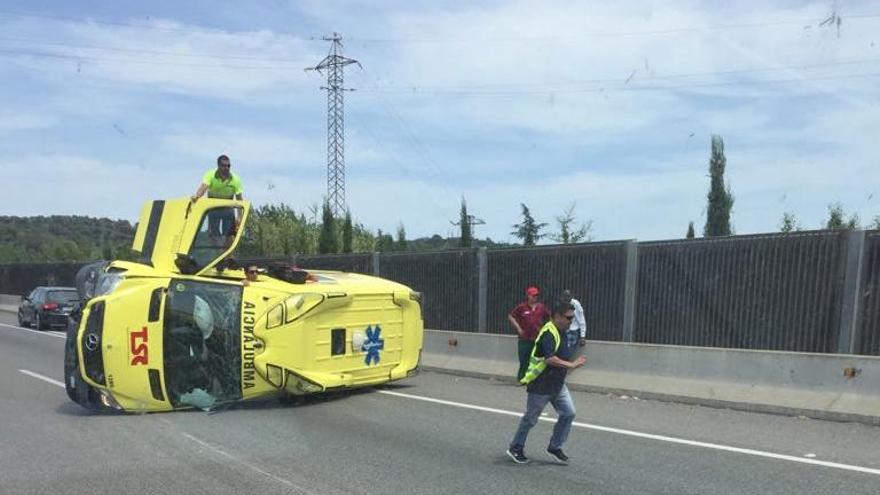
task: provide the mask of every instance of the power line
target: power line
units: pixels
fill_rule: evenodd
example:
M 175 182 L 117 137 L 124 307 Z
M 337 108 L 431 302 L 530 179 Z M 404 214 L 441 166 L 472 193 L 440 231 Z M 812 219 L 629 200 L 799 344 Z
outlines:
M 290 68 L 266 65 L 210 64 L 204 63 L 182 62 L 155 60 L 149 60 L 130 58 L 111 58 L 88 55 L 67 54 L 54 52 L 47 52 L 28 50 L 0 48 L 0 54 L 4 54 L 8 56 L 16 56 L 49 58 L 70 60 L 75 61 L 86 61 L 102 63 L 137 64 L 199 68 L 254 70 L 285 71 L 289 71 Z
M 649 85 L 638 81 L 628 84 L 618 79 L 614 85 L 582 88 L 551 88 L 547 89 L 514 91 L 514 90 L 501 91 L 481 90 L 441 90 L 390 92 L 385 93 L 432 95 L 493 96 L 542 95 L 578 93 L 595 93 L 619 91 L 625 92 L 634 91 L 664 91 L 684 89 L 733 86 L 766 85 L 829 80 L 841 80 L 871 78 L 880 76 L 879 72 L 853 74 L 773 79 L 703 83 L 690 83 L 674 85 Z M 377 95 L 382 91 L 374 91 L 365 90 Z
M 360 90 L 378 95 L 385 93 L 436 95 L 495 96 L 537 95 L 615 91 L 671 90 L 692 88 L 771 84 L 825 80 L 835 80 L 856 79 L 876 77 L 876 73 L 812 76 L 783 79 L 771 79 L 701 83 L 696 82 L 676 85 L 648 85 L 638 78 L 631 84 L 627 84 L 620 78 L 590 79 L 558 83 L 506 83 L 479 85 L 430 86 L 382 86 L 365 87 Z M 287 72 L 287 67 L 271 65 L 217 64 L 129 58 L 121 58 L 4 48 L 0 47 L 0 56 L 19 57 L 34 57 L 69 60 L 79 62 L 89 62 L 119 64 L 137 64 L 227 70 L 260 70 L 274 72 Z M 878 63 L 880 59 L 858 60 L 767 68 L 740 69 L 725 71 L 701 72 L 651 76 L 650 81 L 660 81 L 696 77 L 706 77 L 792 70 L 805 70 L 836 66 Z M 400 115 L 388 113 L 400 121 Z
M 412 129 L 397 111 L 391 102 L 382 97 L 380 93 L 372 93 L 380 100 L 379 102 L 385 112 L 398 126 L 403 132 L 404 137 L 407 139 L 412 147 L 433 170 L 439 172 L 440 168 L 429 152 Z
M 0 41 L 15 43 L 26 43 L 39 46 L 49 46 L 66 48 L 108 51 L 126 53 L 157 55 L 165 55 L 178 57 L 220 59 L 218 60 L 234 59 L 252 61 L 256 62 L 287 63 L 301 65 L 304 60 L 300 60 L 285 58 L 268 58 L 245 55 L 219 55 L 196 53 L 184 53 L 172 51 L 168 51 L 112 47 L 96 45 L 52 42 L 18 38 L 8 38 L 0 37 Z
M 97 19 L 88 19 L 50 14 L 4 10 L 0 10 L 0 16 L 15 17 L 33 18 L 76 23 L 81 24 L 93 24 L 149 30 L 154 30 L 168 32 L 174 32 L 184 34 L 191 34 L 199 32 L 209 34 L 230 34 L 256 36 L 256 33 L 244 33 L 228 31 L 223 29 L 197 26 L 182 28 L 154 25 L 156 24 L 144 24 L 121 21 L 112 21 Z
M 625 83 L 625 79 L 619 77 L 615 78 L 590 79 L 566 81 L 540 82 L 508 82 L 484 84 L 441 85 L 429 86 L 410 85 L 400 86 L 366 86 L 361 88 L 362 91 L 389 92 L 410 92 L 448 90 L 490 89 L 499 88 L 538 87 L 573 86 L 591 84 L 602 84 Z M 762 68 L 734 69 L 728 70 L 670 74 L 649 76 L 649 80 L 667 80 L 684 78 L 740 75 L 754 73 L 799 70 L 809 70 L 830 67 L 876 63 L 880 63 L 880 58 L 872 58 L 813 64 L 804 64 Z
M 751 29 L 757 28 L 787 26 L 801 26 L 821 23 L 825 18 L 807 18 L 799 20 L 782 20 L 778 21 L 700 26 L 685 26 L 665 29 L 634 31 L 579 31 L 577 35 L 563 36 L 537 36 L 529 37 L 525 36 L 484 38 L 467 37 L 461 38 L 365 38 L 351 37 L 349 41 L 364 43 L 435 43 L 439 44 L 476 43 L 524 43 L 565 41 L 570 42 L 580 41 L 586 38 L 605 37 L 620 37 L 653 36 L 687 33 L 697 33 L 720 30 Z M 861 19 L 880 18 L 880 13 L 861 13 L 863 14 L 837 15 L 838 19 Z
M 698 26 L 683 26 L 665 29 L 624 31 L 581 31 L 575 36 L 552 36 L 476 38 L 472 37 L 456 38 L 407 38 L 349 37 L 348 42 L 371 43 L 448 43 L 452 44 L 463 43 L 489 43 L 493 42 L 506 43 L 524 43 L 562 41 L 577 41 L 585 38 L 600 37 L 653 36 L 723 30 L 748 29 L 785 26 L 803 26 L 809 24 L 819 24 L 828 18 L 801 18 L 776 21 Z M 257 32 L 235 32 L 222 29 L 197 26 L 182 28 L 139 23 L 88 18 L 82 18 L 49 14 L 8 10 L 0 10 L 0 16 L 32 18 L 87 24 L 93 24 L 189 34 L 197 32 L 213 34 L 230 34 L 240 36 L 244 35 L 257 37 Z M 836 18 L 850 20 L 880 18 L 880 13 L 871 12 L 843 15 L 836 14 Z M 313 37 L 298 37 L 303 41 L 322 41 Z
M 471 214 L 466 214 L 466 223 L 469 225 L 472 236 L 474 231 L 474 226 L 479 225 L 485 225 L 486 223 L 483 219 L 478 218 Z M 463 222 L 459 221 L 449 221 L 454 226 L 461 226 Z

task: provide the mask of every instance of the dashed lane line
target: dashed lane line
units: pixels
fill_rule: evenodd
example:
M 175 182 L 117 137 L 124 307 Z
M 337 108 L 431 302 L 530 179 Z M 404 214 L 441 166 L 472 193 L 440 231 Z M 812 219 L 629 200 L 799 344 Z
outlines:
M 24 374 L 43 381 L 62 388 L 66 388 L 65 387 L 64 383 L 49 377 L 27 370 L 19 369 L 18 371 Z
M 52 337 L 57 338 L 66 339 L 66 337 L 63 333 L 51 331 L 40 331 L 36 330 L 8 324 L 0 323 L 0 327 L 8 329 L 20 330 L 40 335 Z
M 245 466 L 252 470 L 277 482 L 285 485 L 298 492 L 313 495 L 314 492 L 309 491 L 305 487 L 298 485 L 287 479 L 276 475 L 264 470 L 257 465 L 232 454 L 191 434 L 184 432 L 180 432 L 180 434 L 195 443 L 220 455 Z M 20 369 L 18 371 L 24 374 L 62 388 L 66 387 L 62 382 L 28 370 Z M 173 427 L 171 423 L 159 417 L 159 420 Z

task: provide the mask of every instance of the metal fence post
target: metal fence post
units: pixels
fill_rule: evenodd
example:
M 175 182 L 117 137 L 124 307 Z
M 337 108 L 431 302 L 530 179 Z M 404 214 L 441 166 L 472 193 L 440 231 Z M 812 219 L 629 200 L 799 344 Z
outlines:
M 372 252 L 372 272 L 374 276 L 380 276 L 380 252 Z
M 638 243 L 634 240 L 628 240 L 625 245 L 626 261 L 624 292 L 624 302 L 622 342 L 633 342 L 636 311 L 636 298 L 638 266 Z
M 856 347 L 859 340 L 859 300 L 866 236 L 863 230 L 847 232 L 846 262 L 845 260 L 843 295 L 841 306 L 841 313 L 838 337 L 838 353 L 847 354 L 852 354 L 857 351 Z
M 479 333 L 487 333 L 487 302 L 488 278 L 487 247 L 480 247 L 477 252 L 478 285 L 477 302 L 477 329 Z

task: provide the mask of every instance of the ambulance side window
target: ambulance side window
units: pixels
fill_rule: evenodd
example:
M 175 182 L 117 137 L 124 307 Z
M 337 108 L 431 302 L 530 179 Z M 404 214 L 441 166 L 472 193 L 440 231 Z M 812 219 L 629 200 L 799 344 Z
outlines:
M 236 224 L 242 213 L 241 208 L 229 207 L 221 207 L 207 210 L 201 220 L 194 240 L 190 249 L 189 255 L 200 269 L 210 264 L 219 258 L 233 243 L 236 233 Z
M 267 329 L 275 328 L 281 325 L 283 321 L 283 304 L 279 304 L 270 310 L 268 314 Z

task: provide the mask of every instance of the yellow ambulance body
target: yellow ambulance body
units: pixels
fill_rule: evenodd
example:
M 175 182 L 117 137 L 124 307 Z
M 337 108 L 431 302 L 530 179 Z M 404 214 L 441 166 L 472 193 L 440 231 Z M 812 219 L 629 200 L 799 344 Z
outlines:
M 81 318 L 70 326 L 65 364 L 67 392 L 73 400 L 89 408 L 142 412 L 195 408 L 210 409 L 231 402 L 275 395 L 302 395 L 381 384 L 411 376 L 417 371 L 424 336 L 419 294 L 398 283 L 371 276 L 344 272 L 310 271 L 307 279 L 286 281 L 261 273 L 249 281 L 242 269 L 229 267 L 227 261 L 241 237 L 250 207 L 247 201 L 203 199 L 194 203 L 186 199 L 147 202 L 141 214 L 133 246 L 139 257 L 138 262 L 113 261 L 95 273 L 94 292 L 82 308 Z

